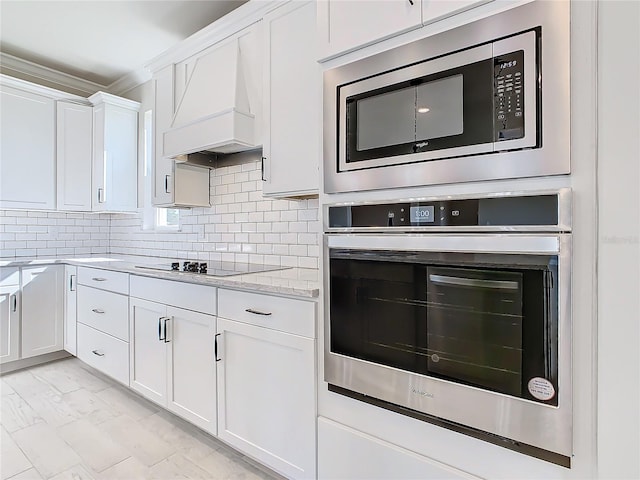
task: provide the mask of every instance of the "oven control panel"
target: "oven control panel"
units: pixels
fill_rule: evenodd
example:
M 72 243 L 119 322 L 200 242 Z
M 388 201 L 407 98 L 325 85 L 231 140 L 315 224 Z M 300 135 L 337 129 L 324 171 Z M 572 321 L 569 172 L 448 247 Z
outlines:
M 438 227 L 446 226 L 457 227 L 492 227 L 558 225 L 558 195 L 546 195 L 428 201 L 409 201 L 389 203 L 369 204 L 339 205 L 328 207 L 328 228 L 377 228 Z

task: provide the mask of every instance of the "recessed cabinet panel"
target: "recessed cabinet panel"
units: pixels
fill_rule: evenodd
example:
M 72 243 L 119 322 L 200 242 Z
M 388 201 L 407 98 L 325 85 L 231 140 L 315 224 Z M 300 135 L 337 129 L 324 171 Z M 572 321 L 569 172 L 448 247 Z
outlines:
M 428 24 L 453 15 L 488 2 L 493 0 L 422 0 L 422 6 L 423 24 Z
M 71 211 L 91 211 L 91 183 L 93 107 L 71 103 L 58 101 L 56 114 L 57 120 L 56 129 L 57 145 L 56 143 L 57 161 L 57 209 Z
M 22 332 L 22 347 L 21 358 L 25 358 L 63 350 L 63 337 L 64 289 L 63 285 L 64 277 L 64 267 L 60 265 L 50 265 L 52 266 L 22 268 L 22 316 L 21 320 Z
M 266 196 L 291 196 L 317 193 L 319 186 L 318 164 L 321 126 L 320 122 L 321 70 L 315 59 L 315 32 L 316 6 L 314 2 L 291 2 L 271 12 L 264 17 L 265 51 L 263 68 L 264 76 L 264 134 L 263 139 L 264 177 L 263 191 Z
M 55 166 L 55 100 L 44 96 L 2 85 L 0 93 L 1 97 L 0 120 L 0 159 L 0 208 L 9 208 L 55 209 L 55 192 L 56 177 Z
M 0 284 L 0 363 L 19 360 L 20 336 L 19 338 L 20 315 L 19 293 L 20 291 L 20 276 L 18 268 L 8 268 L 4 267 L 1 271 Z
M 321 59 L 326 59 L 416 28 L 422 26 L 422 15 L 420 2 L 416 0 L 380 0 L 375 2 L 354 0 L 318 0 L 317 5 L 319 41 L 319 55 Z

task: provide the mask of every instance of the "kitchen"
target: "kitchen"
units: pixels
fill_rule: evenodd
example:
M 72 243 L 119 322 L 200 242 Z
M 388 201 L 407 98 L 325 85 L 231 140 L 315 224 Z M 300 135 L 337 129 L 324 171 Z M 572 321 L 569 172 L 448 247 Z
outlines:
M 344 2 L 290 3 L 285 5 L 249 2 L 177 47 L 147 63 L 152 79 L 120 95 L 140 105 L 121 103 L 117 106 L 138 108 L 137 163 L 138 193 L 133 205 L 199 206 L 178 210 L 179 230 L 149 208 L 126 214 L 100 213 L 101 204 L 113 200 L 113 193 L 90 192 L 92 213 L 67 213 L 52 206 L 2 209 L 2 261 L 19 262 L 31 257 L 138 257 L 116 272 L 128 278 L 98 281 L 112 271 L 108 263 L 60 260 L 77 269 L 78 309 L 82 290 L 126 302 L 128 322 L 120 332 L 101 330 L 130 352 L 131 368 L 123 368 L 120 381 L 141 395 L 212 433 L 241 453 L 290 478 L 514 478 L 633 478 L 638 476 L 638 323 L 638 217 L 626 215 L 620 204 L 638 205 L 637 145 L 620 140 L 620 129 L 629 128 L 624 138 L 637 139 L 637 85 L 638 62 L 629 60 L 627 75 L 614 74 L 633 32 L 637 37 L 637 5 L 613 2 L 571 2 L 571 44 L 570 75 L 570 142 L 558 142 L 560 161 L 570 149 L 570 172 L 533 173 L 517 178 L 497 175 L 423 185 L 378 186 L 353 194 L 330 178 L 332 117 L 323 129 L 322 72 L 345 72 L 369 58 L 384 59 L 384 52 L 434 37 L 452 39 L 449 30 L 511 11 L 524 2 L 466 2 L 473 8 L 432 13 L 438 2 L 414 2 L 422 9 L 419 23 L 388 12 L 389 26 L 375 21 L 386 8 L 397 8 L 397 1 L 360 11 L 362 22 L 343 23 L 360 7 Z M 329 333 L 329 251 L 322 242 L 338 236 L 329 221 L 329 206 L 361 203 L 385 205 L 407 199 L 424 199 L 421 215 L 429 215 L 429 202 L 444 199 L 491 199 L 506 192 L 567 192 L 571 193 L 570 383 L 572 439 L 569 468 L 403 414 L 331 391 L 327 384 L 325 335 Z M 179 163 L 162 156 L 145 164 L 145 144 L 177 154 L 200 150 L 183 146 L 185 140 L 198 140 L 198 133 L 185 130 L 202 101 L 189 100 L 187 84 L 197 86 L 199 73 L 215 72 L 215 59 L 234 49 L 222 49 L 230 37 L 244 54 L 225 63 L 237 67 L 218 72 L 216 81 L 235 85 L 236 117 L 246 104 L 256 119 L 263 118 L 262 154 L 252 152 L 214 159 L 211 171 L 190 162 Z M 155 372 L 136 382 L 135 350 L 170 356 L 174 321 L 158 322 L 159 318 L 184 319 L 220 337 L 220 351 L 196 347 L 199 334 L 193 329 L 193 359 L 209 356 L 206 368 L 218 373 L 217 394 L 194 380 L 184 381 L 184 389 L 218 395 L 218 408 L 205 401 L 196 421 L 170 399 L 152 396 L 158 389 L 144 381 L 168 383 L 189 377 Z M 279 355 L 259 356 L 266 342 L 234 345 L 257 350 L 235 366 L 238 375 L 250 375 L 262 363 L 287 371 L 294 363 L 307 388 L 240 385 L 225 373 L 225 358 L 235 339 L 265 340 L 267 329 L 274 345 L 284 338 L 298 340 L 296 362 Z M 203 263 L 213 272 L 216 261 L 284 267 L 277 271 L 199 280 L 191 273 L 143 273 L 138 267 L 151 262 L 167 268 L 176 260 Z M 304 449 L 268 432 L 292 424 L 300 432 L 304 424 L 312 445 Z M 256 391 L 266 392 L 260 412 L 285 412 L 276 426 L 247 412 L 256 407 Z M 320 37 L 317 54 L 290 38 L 314 37 L 317 28 L 331 26 L 332 37 Z M 137 312 L 156 338 L 153 344 L 135 342 Z M 288 407 L 270 402 L 272 389 L 303 396 Z M 78 317 L 77 333 L 99 331 L 94 322 Z M 233 404 L 226 404 L 220 380 L 237 389 Z M 118 102 L 105 94 L 84 107 L 93 108 Z M 278 70 L 288 78 L 303 78 L 296 84 L 271 81 Z M 254 422 L 247 430 L 241 422 L 225 429 L 222 422 L 246 418 Z M 176 285 L 211 289 L 208 294 L 193 294 Z M 258 48 L 249 40 L 252 34 L 270 39 Z M 23 292 L 21 302 L 23 323 L 30 307 Z M 212 96 L 224 111 L 230 106 L 228 98 Z M 259 19 L 261 31 L 243 33 Z M 217 326 L 195 320 L 217 316 Z M 174 92 L 175 106 L 170 96 L 157 94 L 164 88 Z M 203 176 L 210 191 L 201 199 Z M 198 65 L 196 52 L 209 50 Z M 209 138 L 205 149 L 220 149 Z M 545 127 L 563 122 L 544 119 Z M 197 424 L 207 418 L 218 426 Z M 255 65 L 261 65 L 261 81 L 255 73 Z M 545 133 L 544 152 L 552 135 Z M 7 307 L 18 297 L 7 295 Z M 567 231 L 560 221 L 555 232 Z M 247 309 L 274 315 L 249 314 Z M 161 257 L 143 263 L 144 256 Z

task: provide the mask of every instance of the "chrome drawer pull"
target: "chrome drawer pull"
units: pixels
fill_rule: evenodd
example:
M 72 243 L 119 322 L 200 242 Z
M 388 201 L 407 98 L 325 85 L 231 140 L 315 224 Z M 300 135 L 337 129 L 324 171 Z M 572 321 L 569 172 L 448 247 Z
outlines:
M 92 313 L 93 312 L 97 314 L 104 314 L 105 312 L 104 310 L 98 309 L 92 309 Z
M 92 280 L 95 281 L 102 282 L 107 280 L 106 278 L 100 277 L 93 277 Z
M 102 353 L 99 353 L 98 350 L 92 350 L 92 353 L 98 356 L 103 356 L 106 354 Z
M 246 312 L 258 315 L 267 316 L 269 316 L 273 314 L 270 312 L 263 312 L 249 308 L 244 310 L 246 311 Z

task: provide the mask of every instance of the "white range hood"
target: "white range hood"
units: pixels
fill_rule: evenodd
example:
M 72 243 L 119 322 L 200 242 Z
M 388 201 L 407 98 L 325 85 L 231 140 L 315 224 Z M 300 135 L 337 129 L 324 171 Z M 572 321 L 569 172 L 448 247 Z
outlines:
M 258 148 L 256 131 L 257 121 L 251 107 L 248 82 L 256 79 L 251 77 L 252 56 L 248 50 L 243 57 L 243 47 L 256 36 L 250 33 L 230 40 L 219 46 L 215 46 L 196 59 L 186 82 L 182 96 L 178 101 L 171 128 L 163 133 L 163 155 L 181 161 L 188 161 L 188 154 L 199 152 L 232 153 Z

